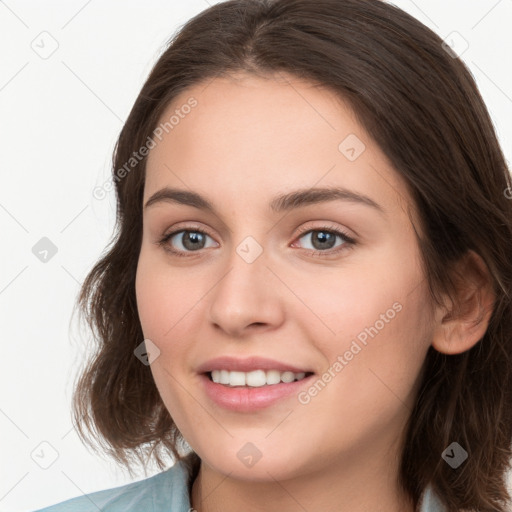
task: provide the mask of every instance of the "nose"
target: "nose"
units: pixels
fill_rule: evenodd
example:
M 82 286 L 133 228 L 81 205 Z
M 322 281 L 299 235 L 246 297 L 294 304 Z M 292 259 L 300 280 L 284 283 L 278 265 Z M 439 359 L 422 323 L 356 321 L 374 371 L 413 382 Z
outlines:
M 284 302 L 281 294 L 286 292 L 279 280 L 275 277 L 276 269 L 270 270 L 267 266 L 268 262 L 264 252 L 253 263 L 248 263 L 235 252 L 225 268 L 227 269 L 211 292 L 211 305 L 209 309 L 210 320 L 216 329 L 220 329 L 231 337 L 241 337 L 255 330 L 261 331 L 274 329 L 280 326 L 284 320 Z

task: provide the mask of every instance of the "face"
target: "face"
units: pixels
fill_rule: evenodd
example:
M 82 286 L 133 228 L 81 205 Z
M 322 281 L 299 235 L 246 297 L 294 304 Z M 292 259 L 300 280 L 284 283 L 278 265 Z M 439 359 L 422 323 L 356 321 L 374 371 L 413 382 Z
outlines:
M 144 204 L 143 238 L 136 278 L 137 305 L 144 334 L 159 350 L 150 368 L 164 403 L 187 442 L 211 469 L 247 480 L 283 479 L 361 460 L 389 460 L 389 453 L 398 448 L 403 428 L 415 398 L 419 377 L 432 334 L 430 314 L 427 310 L 427 288 L 411 218 L 416 219 L 412 201 L 398 173 L 360 125 L 347 105 L 328 91 L 286 75 L 268 79 L 239 75 L 188 88 L 169 106 L 161 120 L 165 123 L 178 109 L 179 118 L 150 151 L 147 161 Z M 232 379 L 216 383 L 210 380 L 210 369 L 215 379 Z

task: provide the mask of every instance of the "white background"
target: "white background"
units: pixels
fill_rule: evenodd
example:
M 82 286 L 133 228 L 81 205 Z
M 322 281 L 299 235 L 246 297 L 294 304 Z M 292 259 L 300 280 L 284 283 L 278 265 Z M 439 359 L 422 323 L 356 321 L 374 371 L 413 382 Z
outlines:
M 83 0 L 45 2 L 10 0 L 0 1 L 0 138 L 1 149 L 0 224 L 2 239 L 0 274 L 0 306 L 2 337 L 0 416 L 1 448 L 0 511 L 16 512 L 33 510 L 87 492 L 117 486 L 133 480 L 112 462 L 102 460 L 83 447 L 71 426 L 70 411 L 72 384 L 88 337 L 70 324 L 72 309 L 80 284 L 107 244 L 114 224 L 115 198 L 112 191 L 103 201 L 93 198 L 92 189 L 109 179 L 111 156 L 115 140 L 150 69 L 175 31 L 193 16 L 208 7 L 207 0 L 153 0 L 148 2 Z M 512 73 L 510 64 L 512 45 L 512 0 L 495 0 L 402 0 L 394 2 L 444 37 L 456 30 L 470 45 L 461 57 L 474 75 L 494 121 L 508 162 L 512 152 Z M 32 248 L 42 237 L 48 237 L 59 251 L 44 264 L 32 252 Z M 32 47 L 58 45 L 57 51 L 43 60 Z M 52 461 L 53 449 L 59 456 L 47 470 L 39 467 Z

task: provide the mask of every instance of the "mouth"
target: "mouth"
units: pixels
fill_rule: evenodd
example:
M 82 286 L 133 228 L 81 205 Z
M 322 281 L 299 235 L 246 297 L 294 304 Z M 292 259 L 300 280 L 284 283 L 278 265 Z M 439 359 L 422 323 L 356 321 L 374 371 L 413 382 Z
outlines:
M 289 368 L 280 370 L 274 369 L 251 369 L 250 371 L 230 370 L 230 366 L 226 364 L 223 369 L 214 369 L 200 373 L 203 389 L 207 397 L 214 403 L 224 409 L 241 413 L 252 413 L 267 408 L 284 400 L 291 399 L 299 393 L 301 389 L 310 384 L 315 374 L 309 371 L 293 371 Z
M 237 387 L 240 388 L 252 388 L 267 387 L 285 383 L 290 383 L 303 380 L 313 375 L 313 372 L 299 372 L 259 369 L 248 372 L 229 370 L 212 370 L 203 374 L 212 382 L 231 388 Z

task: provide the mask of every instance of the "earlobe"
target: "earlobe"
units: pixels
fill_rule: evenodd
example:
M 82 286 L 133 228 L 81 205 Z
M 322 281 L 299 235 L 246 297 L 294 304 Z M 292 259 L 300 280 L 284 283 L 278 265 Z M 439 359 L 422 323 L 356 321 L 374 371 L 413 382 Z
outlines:
M 459 273 L 456 302 L 448 301 L 450 305 L 436 310 L 434 333 L 431 345 L 438 351 L 445 354 L 458 354 L 467 351 L 482 339 L 488 328 L 494 305 L 495 297 L 492 277 L 483 259 L 475 251 L 469 250 L 459 263 L 458 268 Z

